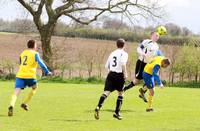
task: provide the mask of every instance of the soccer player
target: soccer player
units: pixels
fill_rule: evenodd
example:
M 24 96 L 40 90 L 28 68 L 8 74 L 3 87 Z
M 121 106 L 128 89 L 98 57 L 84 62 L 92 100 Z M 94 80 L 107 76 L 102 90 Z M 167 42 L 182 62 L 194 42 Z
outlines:
M 161 81 L 159 75 L 158 77 L 158 72 L 160 68 L 165 68 L 169 66 L 170 64 L 170 60 L 162 56 L 159 56 L 155 57 L 153 61 L 147 64 L 146 65 L 144 69 L 143 76 L 143 77 L 146 87 L 143 87 L 143 90 L 147 90 L 147 89 L 149 90 L 148 105 L 147 109 L 146 110 L 147 112 L 151 112 L 153 111 L 152 104 L 154 93 L 155 80 L 156 80 L 159 86 L 162 87 L 163 87 L 163 85 Z
M 21 53 L 20 58 L 20 66 L 18 71 L 16 75 L 15 88 L 14 93 L 11 98 L 10 105 L 8 109 L 8 116 L 13 116 L 13 111 L 17 98 L 20 93 L 22 89 L 26 88 L 26 86 L 31 87 L 32 89 L 28 96 L 23 102 L 21 105 L 21 109 L 22 108 L 27 111 L 28 111 L 28 106 L 27 104 L 31 99 L 36 92 L 37 86 L 36 74 L 36 70 L 39 63 L 40 66 L 44 71 L 46 75 L 50 75 L 52 74 L 48 69 L 41 59 L 38 52 L 36 51 L 37 49 L 37 45 L 34 40 L 29 40 L 27 44 L 28 49 L 25 50 Z
M 138 58 L 137 63 L 136 61 L 135 74 L 135 79 L 132 80 L 134 81 L 131 81 L 128 85 L 124 87 L 124 91 L 125 91 L 131 88 L 139 83 L 139 81 L 143 79 L 143 75 L 142 75 L 145 65 L 151 61 L 152 61 L 152 59 L 156 56 L 161 56 L 163 55 L 161 51 L 160 52 L 159 47 L 157 43 L 157 42 L 159 38 L 159 34 L 155 31 L 154 31 L 152 32 L 151 33 L 151 39 L 147 39 L 143 40 L 137 48 L 137 52 L 139 57 Z M 145 98 L 143 98 L 141 97 L 143 96 L 139 95 L 142 99 L 144 99 L 145 102 L 147 102 Z M 141 88 L 139 91 L 141 92 Z
M 101 106 L 102 108 L 103 103 L 105 100 L 109 95 L 109 94 L 115 90 L 119 91 L 118 92 L 118 96 L 117 98 L 115 111 L 113 115 L 113 117 L 118 119 L 121 120 L 122 118 L 122 116 L 120 114 L 120 110 L 122 105 L 123 97 L 123 88 L 125 81 L 125 80 L 127 77 L 127 73 L 126 64 L 128 59 L 128 55 L 124 50 L 124 46 L 125 42 L 124 39 L 119 39 L 116 41 L 117 49 L 110 54 L 106 63 L 106 66 L 105 66 L 109 71 L 105 83 L 104 91 L 100 98 L 97 106 L 95 109 L 95 115 L 94 113 L 95 119 L 99 119 L 99 113 Z

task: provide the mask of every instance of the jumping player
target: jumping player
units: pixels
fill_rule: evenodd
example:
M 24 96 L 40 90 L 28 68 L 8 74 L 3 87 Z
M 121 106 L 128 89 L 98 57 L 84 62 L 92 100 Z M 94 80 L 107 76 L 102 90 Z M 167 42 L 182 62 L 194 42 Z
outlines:
M 163 55 L 161 51 L 160 52 L 159 47 L 157 43 L 157 42 L 159 38 L 159 34 L 155 31 L 154 30 L 151 34 L 151 39 L 146 39 L 141 42 L 137 49 L 138 57 L 138 59 L 136 63 L 135 72 L 135 79 L 132 80 L 134 81 L 131 81 L 128 85 L 124 87 L 124 91 L 125 91 L 131 88 L 139 83 L 139 81 L 143 79 L 143 72 L 145 65 L 151 61 L 152 61 L 155 56 L 161 56 Z M 146 100 L 143 101 L 147 102 Z

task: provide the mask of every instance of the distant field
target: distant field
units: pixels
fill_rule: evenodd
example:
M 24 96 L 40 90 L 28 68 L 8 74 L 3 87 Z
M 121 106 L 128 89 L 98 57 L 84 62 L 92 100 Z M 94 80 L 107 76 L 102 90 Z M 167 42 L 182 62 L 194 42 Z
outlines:
M 13 118 L 7 117 L 7 109 L 13 88 L 14 82 L 0 82 L 0 130 L 3 131 L 200 131 L 200 106 L 199 102 L 200 98 L 200 89 L 165 88 L 164 90 L 156 89 L 156 95 L 154 101 L 155 112 L 149 113 L 145 113 L 145 103 L 138 98 L 138 87 L 126 92 L 122 109 L 122 114 L 124 119 L 120 121 L 113 118 L 112 115 L 116 100 L 116 92 L 113 93 L 105 102 L 100 115 L 100 120 L 95 120 L 93 116 L 93 111 L 103 90 L 103 85 L 77 84 L 42 83 L 39 83 L 39 87 L 38 91 L 30 105 L 30 111 L 26 112 L 19 107 L 24 97 L 28 92 L 30 90 L 25 90 L 20 96 L 17 102 Z
M 17 33 L 5 32 L 0 32 L 0 35 L 6 35 L 15 34 Z
M 57 50 L 57 52 L 54 50 L 53 53 L 56 54 L 53 58 L 59 62 L 63 61 L 67 66 L 68 67 L 73 67 L 72 71 L 71 73 L 72 77 L 82 76 L 84 77 L 88 77 L 88 67 L 90 67 L 91 63 L 90 64 L 91 60 L 93 63 L 92 65 L 93 67 L 91 75 L 93 76 L 97 76 L 98 75 L 100 70 L 99 67 L 100 67 L 102 72 L 101 73 L 103 77 L 105 77 L 107 72 L 104 68 L 107 58 L 111 51 L 116 50 L 115 41 L 101 40 L 88 39 L 80 38 L 73 38 L 59 37 L 53 36 L 52 39 L 52 43 L 53 49 Z M 10 60 L 16 64 L 17 65 L 18 65 L 19 57 L 20 53 L 25 49 L 26 49 L 26 44 L 28 40 L 32 39 L 36 40 L 39 46 L 41 47 L 40 38 L 38 34 L 27 34 L 1 35 L 0 33 L 0 63 L 2 59 L 6 59 Z M 129 80 L 132 79 L 135 66 L 135 63 L 137 59 L 136 47 L 138 46 L 138 43 L 134 43 L 128 42 L 127 43 L 125 50 L 128 52 L 129 56 L 127 67 L 128 68 Z M 172 57 L 167 55 L 173 55 L 172 51 L 172 47 L 168 45 L 160 45 L 162 51 L 170 58 Z M 162 79 L 163 78 L 168 81 L 168 77 L 163 73 Z M 66 71 L 65 74 L 66 77 L 69 76 L 69 72 Z M 39 50 L 40 54 L 42 54 L 41 50 Z M 15 69 L 15 73 L 16 71 L 18 69 Z M 70 65 L 66 64 L 70 63 Z
M 104 69 L 104 65 L 108 56 L 110 52 L 116 49 L 115 42 L 116 41 L 100 40 L 89 39 L 79 38 L 73 38 L 59 37 L 53 36 L 52 39 L 52 44 L 54 56 L 54 59 L 60 62 L 64 60 L 65 64 L 70 62 L 70 66 L 73 66 L 73 70 L 72 75 L 73 77 L 78 76 L 79 76 L 79 72 L 81 69 L 82 76 L 87 76 L 87 69 L 88 67 L 86 63 L 87 62 L 91 60 L 93 61 L 93 70 L 92 75 L 97 75 L 99 70 L 98 68 L 97 70 L 97 62 L 101 64 L 101 68 Z M 26 50 L 26 44 L 28 40 L 33 39 L 37 41 L 38 45 L 41 49 L 40 37 L 36 34 L 17 34 L 11 35 L 9 34 L 5 35 L 1 35 L 0 33 L 0 62 L 5 59 L 10 60 L 16 64 L 17 65 L 18 65 L 20 52 L 21 53 L 25 48 Z M 128 51 L 130 55 L 132 53 L 136 54 L 135 49 L 137 45 L 137 43 L 133 43 L 131 44 L 127 41 L 126 51 Z M 107 74 L 106 70 L 102 70 L 103 77 L 106 72 Z M 133 70 L 133 64 L 129 64 L 132 70 Z M 42 51 L 38 50 L 41 55 L 42 55 Z M 129 61 L 133 62 L 133 60 L 129 59 Z M 69 75 L 66 72 L 65 76 Z

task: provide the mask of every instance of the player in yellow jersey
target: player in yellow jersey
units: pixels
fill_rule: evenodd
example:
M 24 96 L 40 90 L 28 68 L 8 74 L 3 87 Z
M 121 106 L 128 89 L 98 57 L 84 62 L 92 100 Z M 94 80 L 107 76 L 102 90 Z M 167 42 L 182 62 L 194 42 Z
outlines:
M 152 104 L 154 94 L 154 90 L 155 82 L 156 81 L 160 87 L 163 87 L 163 85 L 158 75 L 158 72 L 161 67 L 164 68 L 165 68 L 170 65 L 170 60 L 162 56 L 158 56 L 156 57 L 155 57 L 153 61 L 147 64 L 146 65 L 143 72 L 143 78 L 146 86 L 145 86 L 142 88 L 141 88 L 143 92 L 146 92 L 147 89 L 149 89 L 149 91 L 148 106 L 146 110 L 148 112 L 149 112 L 153 111 Z M 146 99 L 144 94 L 141 94 L 144 99 Z
M 8 109 L 8 116 L 13 116 L 13 111 L 17 98 L 20 93 L 22 89 L 26 88 L 27 86 L 32 88 L 31 92 L 28 95 L 28 96 L 21 105 L 21 106 L 24 110 L 28 111 L 28 108 L 27 103 L 31 100 L 32 96 L 36 93 L 37 85 L 36 75 L 36 71 L 38 64 L 44 70 L 45 74 L 46 75 L 50 75 L 52 74 L 48 69 L 41 59 L 38 52 L 36 51 L 37 49 L 37 45 L 34 40 L 29 40 L 27 44 L 28 49 L 25 50 L 21 53 L 20 58 L 20 66 L 18 71 L 16 75 L 15 89 L 11 99 L 9 108 Z

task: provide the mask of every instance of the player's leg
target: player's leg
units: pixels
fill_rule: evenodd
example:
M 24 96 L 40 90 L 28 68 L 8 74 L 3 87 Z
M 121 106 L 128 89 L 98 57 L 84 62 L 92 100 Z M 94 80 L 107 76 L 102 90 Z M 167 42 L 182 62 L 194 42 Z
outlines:
M 123 98 L 123 92 L 121 91 L 117 93 L 119 94 L 118 95 L 116 103 L 115 114 L 114 112 L 113 117 L 118 119 L 121 120 L 122 118 L 121 113 L 120 115 L 121 106 L 122 108 Z
M 111 91 L 104 91 L 102 95 L 100 97 L 97 107 L 98 108 L 100 109 L 102 106 L 106 98 L 109 96 L 110 92 Z
M 152 112 L 153 111 L 153 107 L 152 106 L 154 93 L 154 88 L 150 89 L 149 88 L 149 93 L 148 102 L 148 106 L 146 110 L 148 112 Z
M 95 109 L 95 114 L 94 115 L 95 119 L 99 119 L 99 113 L 100 109 L 102 106 L 106 98 L 109 96 L 110 92 L 111 91 L 104 91 L 102 95 L 100 96 L 97 107 Z
M 148 74 L 144 72 L 143 73 L 143 78 L 146 86 L 149 90 L 148 105 L 148 106 L 146 110 L 148 112 L 154 111 L 153 110 L 152 105 L 154 93 L 154 84 L 155 86 L 153 79 L 152 80 L 152 75 Z
M 32 89 L 29 93 L 27 97 L 26 97 L 24 101 L 21 105 L 21 106 L 24 110 L 28 111 L 28 105 L 27 104 L 29 103 L 36 92 L 36 90 L 38 86 L 37 85 L 37 81 L 34 79 L 29 79 L 25 82 L 27 82 L 27 85 L 31 87 Z
M 147 101 L 145 94 L 146 93 L 148 89 L 145 83 L 142 88 L 139 89 L 139 97 L 143 99 L 144 102 L 148 102 Z
M 8 116 L 13 116 L 13 112 L 14 108 L 17 98 L 21 91 L 21 88 L 15 88 L 14 92 L 11 98 L 10 105 L 8 109 Z
M 132 80 L 134 81 L 131 81 L 128 85 L 124 87 L 124 91 L 128 90 L 138 84 L 140 80 L 144 79 L 143 78 L 142 74 L 145 66 L 147 64 L 142 61 L 138 60 L 136 63 L 135 72 L 135 79 Z
M 123 74 L 119 74 L 117 78 L 116 76 L 115 85 L 117 92 L 118 90 L 118 95 L 116 103 L 115 114 L 114 112 L 113 117 L 118 119 L 119 120 L 123 119 L 122 118 L 121 113 L 120 115 L 120 111 L 122 106 L 123 100 L 123 95 L 124 91 L 123 90 L 123 86 L 125 82 Z
M 137 85 L 139 81 L 136 77 L 135 79 L 128 84 L 129 85 L 124 86 L 123 91 L 124 89 L 124 92 L 130 89 L 136 85 Z
M 21 91 L 21 88 L 24 88 L 25 86 L 24 80 L 19 78 L 16 78 L 15 87 L 15 89 L 13 94 L 11 98 L 10 105 L 8 108 L 8 116 L 13 116 L 13 112 L 14 108 L 17 98 Z
M 109 95 L 113 90 L 114 92 L 114 80 L 113 79 L 115 74 L 111 72 L 110 72 L 107 77 L 105 82 L 104 91 L 102 95 L 100 97 L 97 107 L 95 109 L 94 115 L 95 119 L 99 119 L 99 113 L 100 109 L 102 106 L 105 100 Z

